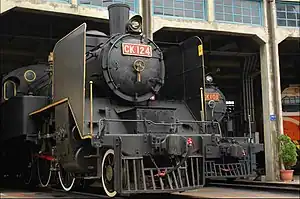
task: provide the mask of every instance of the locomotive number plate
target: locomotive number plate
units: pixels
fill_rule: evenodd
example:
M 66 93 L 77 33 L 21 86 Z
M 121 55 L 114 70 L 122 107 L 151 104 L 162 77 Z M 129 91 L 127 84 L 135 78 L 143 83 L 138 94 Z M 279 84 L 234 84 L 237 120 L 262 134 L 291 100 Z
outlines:
M 136 44 L 128 43 L 122 43 L 122 51 L 123 55 L 139 56 L 146 57 L 152 57 L 152 47 L 149 45 Z
M 219 101 L 220 99 L 220 95 L 217 93 L 206 93 L 205 96 L 205 100 L 208 101 L 212 100 L 215 101 Z

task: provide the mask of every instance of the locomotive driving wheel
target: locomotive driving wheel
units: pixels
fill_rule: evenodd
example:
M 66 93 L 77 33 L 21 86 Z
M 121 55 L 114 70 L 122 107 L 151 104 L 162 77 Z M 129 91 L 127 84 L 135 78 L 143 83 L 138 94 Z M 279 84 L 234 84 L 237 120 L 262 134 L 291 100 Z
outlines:
M 26 185 L 31 185 L 33 183 L 35 168 L 35 160 L 33 152 L 33 150 L 29 148 L 27 152 L 26 153 L 26 162 L 24 166 L 25 166 L 23 173 L 23 178 L 25 186 Z
M 52 149 L 50 141 L 44 140 L 43 139 L 42 148 L 38 155 L 37 162 L 37 168 L 38 178 L 41 186 L 43 187 L 47 187 L 49 184 L 51 179 L 52 173 L 51 168 L 52 170 Z
M 113 197 L 116 196 L 117 192 L 114 189 L 114 150 L 112 149 L 108 149 L 105 153 L 103 157 L 101 166 L 102 170 L 102 177 L 101 177 L 103 188 L 105 192 L 109 197 Z
M 60 166 L 58 171 L 58 175 L 59 181 L 63 189 L 68 192 L 69 191 L 73 188 L 74 184 L 76 179 L 74 174 L 69 172 L 65 171 L 61 165 Z

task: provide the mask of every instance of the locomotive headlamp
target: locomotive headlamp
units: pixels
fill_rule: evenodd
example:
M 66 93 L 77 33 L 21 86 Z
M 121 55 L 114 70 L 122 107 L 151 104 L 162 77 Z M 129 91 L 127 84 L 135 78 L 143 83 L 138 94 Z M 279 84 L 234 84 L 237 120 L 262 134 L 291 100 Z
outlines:
M 131 22 L 131 25 L 133 29 L 138 29 L 140 26 L 139 22 L 134 20 L 134 21 Z
M 206 82 L 208 83 L 212 83 L 213 81 L 213 77 L 209 75 L 207 76 L 206 77 Z
M 136 33 L 140 34 L 142 31 L 142 17 L 140 15 L 136 15 L 134 16 L 127 22 L 126 26 L 126 30 L 128 33 L 132 33 L 136 34 Z

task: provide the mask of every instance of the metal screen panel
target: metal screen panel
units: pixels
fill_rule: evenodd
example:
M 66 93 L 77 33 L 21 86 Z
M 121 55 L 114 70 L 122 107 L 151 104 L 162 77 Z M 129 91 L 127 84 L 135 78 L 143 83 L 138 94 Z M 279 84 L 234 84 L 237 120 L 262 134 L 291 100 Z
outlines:
M 187 104 L 191 110 L 198 120 L 200 120 L 200 111 L 204 111 L 201 107 L 201 99 L 200 90 L 201 86 L 204 90 L 205 82 L 205 75 L 203 56 L 203 49 L 202 42 L 200 38 L 195 36 L 186 40 L 179 45 L 182 50 L 183 62 L 184 68 L 184 72 L 183 77 L 184 75 L 185 95 L 185 100 Z
M 54 93 L 54 100 L 55 102 L 63 99 L 68 98 L 73 114 L 76 123 L 79 130 L 82 136 L 84 134 L 83 130 L 85 95 L 85 57 L 86 29 L 86 25 L 87 24 L 83 23 L 59 41 L 55 44 L 53 55 L 54 53 L 54 75 L 53 79 Z M 56 126 L 63 126 L 64 121 L 59 121 L 58 119 Z M 64 108 L 59 105 L 56 109 L 56 114 L 59 114 L 59 109 Z
M 163 97 L 167 99 L 176 99 L 185 100 L 187 104 L 190 108 L 194 115 L 200 120 L 201 103 L 200 92 L 200 87 L 204 88 L 205 82 L 205 75 L 203 63 L 203 52 L 202 42 L 199 37 L 195 36 L 188 39 L 180 43 L 179 45 L 171 47 L 164 52 L 164 57 L 166 72 L 165 84 L 160 92 Z

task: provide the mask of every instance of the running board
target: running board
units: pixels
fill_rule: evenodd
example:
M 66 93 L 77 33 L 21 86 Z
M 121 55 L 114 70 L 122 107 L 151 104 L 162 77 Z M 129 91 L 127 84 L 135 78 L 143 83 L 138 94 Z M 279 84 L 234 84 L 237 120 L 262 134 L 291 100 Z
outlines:
M 35 111 L 30 113 L 29 116 L 35 115 L 43 112 L 50 109 L 55 107 L 68 101 L 68 98 L 64 98 L 64 99 L 58 101 L 44 107 Z

